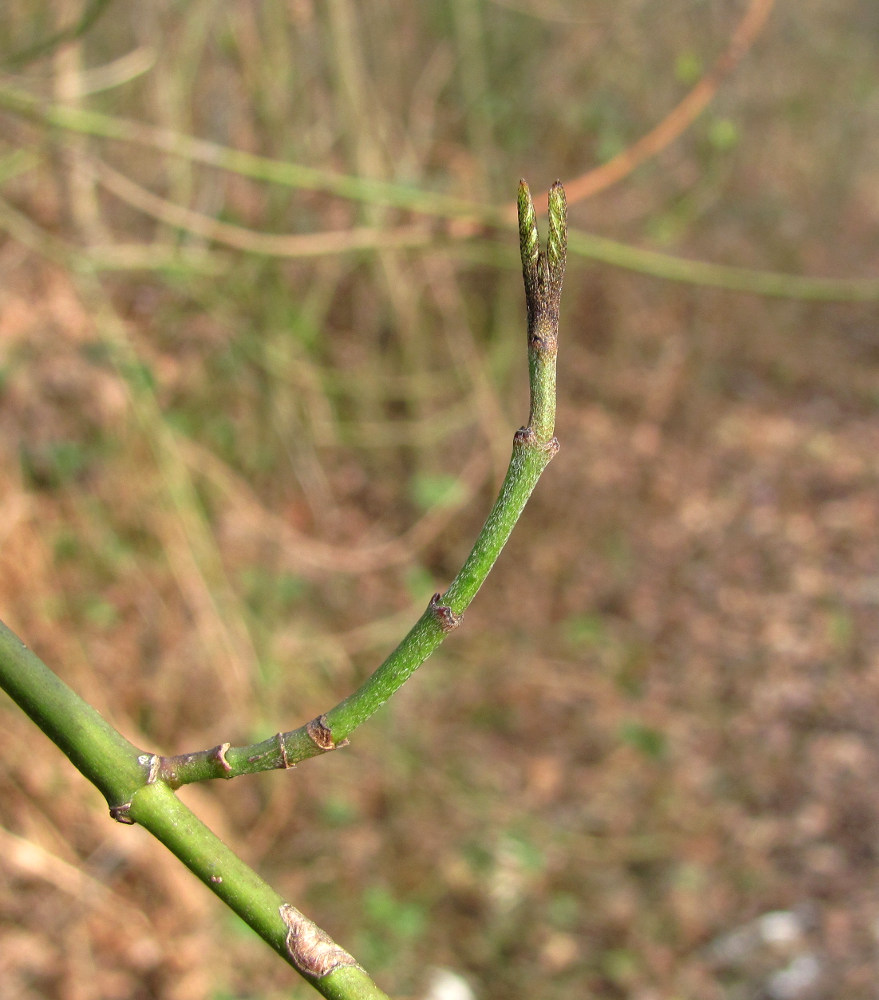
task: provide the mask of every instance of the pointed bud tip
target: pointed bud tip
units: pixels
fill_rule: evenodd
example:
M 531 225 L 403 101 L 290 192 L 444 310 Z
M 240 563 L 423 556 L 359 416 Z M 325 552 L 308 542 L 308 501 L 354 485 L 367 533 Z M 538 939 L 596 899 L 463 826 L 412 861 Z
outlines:
M 520 180 L 517 201 L 521 259 L 524 268 L 529 272 L 536 267 L 539 255 L 539 241 L 538 237 L 536 215 L 531 195 L 527 184 L 524 180 Z
M 549 201 L 552 206 L 553 203 L 562 205 L 566 205 L 566 197 L 564 188 L 561 182 L 557 180 L 550 189 L 549 194 Z

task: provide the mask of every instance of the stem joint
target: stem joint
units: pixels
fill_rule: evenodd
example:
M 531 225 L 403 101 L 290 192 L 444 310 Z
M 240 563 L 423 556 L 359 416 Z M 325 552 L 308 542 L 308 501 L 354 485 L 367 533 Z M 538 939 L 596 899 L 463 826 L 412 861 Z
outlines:
M 306 732 L 308 736 L 317 747 L 325 753 L 348 745 L 350 741 L 346 738 L 338 742 L 334 741 L 331 728 L 327 722 L 327 714 L 322 714 L 309 722 L 306 726 Z
M 456 629 L 463 622 L 463 614 L 455 614 L 450 606 L 441 603 L 442 594 L 435 593 L 429 603 L 429 610 L 443 633 L 447 633 Z

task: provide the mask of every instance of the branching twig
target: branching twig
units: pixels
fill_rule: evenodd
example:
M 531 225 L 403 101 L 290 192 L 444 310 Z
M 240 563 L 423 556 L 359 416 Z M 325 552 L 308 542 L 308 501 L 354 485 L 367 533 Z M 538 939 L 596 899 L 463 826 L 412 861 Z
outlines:
M 296 730 L 281 733 L 253 746 L 235 747 L 225 744 L 195 753 L 159 758 L 154 763 L 155 777 L 174 786 L 214 778 L 230 778 L 258 771 L 289 768 L 303 760 L 345 745 L 352 731 L 372 715 L 412 674 L 460 622 L 465 611 L 486 578 L 506 542 L 544 468 L 559 449 L 554 432 L 559 306 L 566 259 L 566 200 L 561 183 L 554 184 L 549 195 L 549 233 L 546 251 L 540 249 L 534 206 L 526 183 L 521 181 L 519 191 L 520 246 L 527 307 L 530 402 L 529 424 L 515 433 L 510 464 L 498 496 L 468 558 L 444 594 L 436 594 L 414 626 L 388 658 L 358 690 L 329 711 Z
M 142 824 L 327 998 L 334 1000 L 388 1000 L 354 958 L 298 910 L 284 900 L 224 844 L 177 798 L 172 789 L 186 782 L 280 768 L 344 745 L 349 734 L 384 703 L 457 625 L 500 553 L 544 468 L 559 449 L 554 431 L 555 379 L 559 307 L 566 252 L 566 202 L 561 184 L 554 185 L 549 196 L 550 226 L 547 250 L 540 250 L 533 204 L 525 182 L 519 188 L 520 240 L 526 294 L 531 402 L 529 424 L 515 433 L 511 461 L 499 495 L 465 563 L 444 594 L 438 594 L 394 652 L 360 688 L 326 714 L 289 733 L 280 734 L 256 746 L 233 748 L 224 743 L 208 751 L 167 758 L 141 752 L 59 679 L 7 627 L 0 622 L 0 685 L 104 795 L 116 821 Z

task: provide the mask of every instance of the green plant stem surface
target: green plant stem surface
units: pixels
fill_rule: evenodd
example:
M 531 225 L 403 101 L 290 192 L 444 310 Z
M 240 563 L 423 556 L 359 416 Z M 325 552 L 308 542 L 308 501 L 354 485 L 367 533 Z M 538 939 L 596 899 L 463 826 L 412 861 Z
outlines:
M 566 203 L 562 185 L 556 182 L 549 194 L 549 233 L 545 252 L 540 248 L 535 209 L 526 183 L 521 181 L 518 200 L 520 245 L 527 311 L 530 399 L 529 424 L 515 433 L 510 463 L 497 498 L 466 560 L 444 594 L 436 594 L 409 632 L 381 665 L 356 691 L 310 724 L 250 746 L 232 747 L 226 743 L 212 749 L 158 760 L 159 774 L 172 786 L 213 778 L 227 778 L 277 768 L 288 768 L 308 758 L 342 746 L 352 732 L 384 704 L 460 623 L 464 613 L 484 582 L 507 541 L 544 469 L 559 449 L 554 434 L 556 400 L 556 366 L 560 300 L 566 260 Z
M 63 682 L 4 624 L 0 622 L 0 686 L 67 755 L 77 768 L 103 793 L 115 817 L 143 825 L 324 996 L 332 1000 L 388 1000 L 387 996 L 358 965 L 342 966 L 322 976 L 309 975 L 292 960 L 286 945 L 288 929 L 279 912 L 285 901 L 189 810 L 165 782 L 149 780 L 150 757 L 131 744 Z
M 432 602 L 398 646 L 371 677 L 356 691 L 326 714 L 326 723 L 336 741 L 344 739 L 383 704 L 439 646 L 451 629 L 444 622 L 455 627 L 485 580 L 509 537 L 542 472 L 556 451 L 517 434 L 510 464 L 500 492 L 466 561 L 446 591 Z M 436 609 L 448 609 L 443 617 Z
M 189 810 L 164 782 L 155 782 L 142 788 L 135 794 L 130 811 L 131 818 L 147 829 L 174 854 L 283 958 L 290 961 L 286 943 L 287 928 L 278 914 L 285 901 Z M 386 996 L 360 966 L 344 966 L 318 978 L 297 969 L 328 1000 L 387 1000 Z
M 101 791 L 111 808 L 129 802 L 135 790 L 145 783 L 147 772 L 143 763 L 138 760 L 143 753 L 103 719 L 97 711 L 81 699 L 52 671 L 4 624 L 0 621 L 0 685 L 45 734 L 59 746 L 81 773 Z

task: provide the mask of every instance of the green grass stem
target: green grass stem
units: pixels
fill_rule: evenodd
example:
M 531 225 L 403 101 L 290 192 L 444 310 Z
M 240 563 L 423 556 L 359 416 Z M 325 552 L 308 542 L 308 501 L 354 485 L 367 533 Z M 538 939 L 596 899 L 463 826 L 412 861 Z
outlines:
M 188 135 L 95 111 L 41 100 L 26 91 L 8 84 L 0 86 L 0 108 L 56 129 L 140 145 L 255 180 L 305 190 L 318 191 L 355 201 L 412 211 L 416 213 L 504 229 L 513 225 L 506 205 L 492 206 L 403 184 L 354 176 L 248 153 Z M 580 230 L 568 231 L 568 248 L 571 255 L 661 279 L 769 297 L 828 302 L 858 302 L 879 301 L 879 280 L 868 278 L 835 278 L 811 277 L 687 259 L 626 244 Z M 380 248 L 384 240 L 361 229 L 357 238 L 346 245 L 333 240 L 303 247 L 303 257 Z M 402 233 L 402 245 L 430 246 L 419 233 Z M 114 270 L 120 265 L 110 253 L 100 266 Z M 294 255 L 288 246 L 285 255 Z

